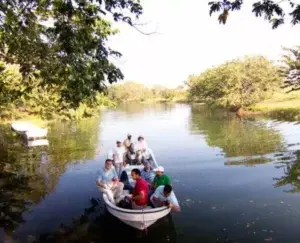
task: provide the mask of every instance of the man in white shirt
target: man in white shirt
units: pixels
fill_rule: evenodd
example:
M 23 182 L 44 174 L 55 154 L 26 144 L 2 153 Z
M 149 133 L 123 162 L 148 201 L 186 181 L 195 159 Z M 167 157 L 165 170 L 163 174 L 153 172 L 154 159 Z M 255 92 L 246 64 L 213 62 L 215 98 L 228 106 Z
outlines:
M 174 193 L 171 185 L 164 185 L 157 187 L 157 188 L 150 198 L 150 200 L 154 207 L 168 206 L 170 208 L 175 212 L 180 212 L 180 207 L 177 199 Z
M 101 169 L 100 174 L 95 184 L 99 187 L 100 191 L 107 194 L 108 198 L 111 202 L 114 202 L 114 199 L 119 200 L 122 194 L 123 190 L 124 184 L 119 181 L 115 168 L 113 168 L 112 160 L 108 159 L 105 162 L 105 167 Z
M 126 152 L 125 148 L 122 145 L 121 141 L 117 141 L 117 146 L 113 151 L 113 159 L 115 168 L 118 175 L 119 176 L 120 176 L 122 169 L 123 166 L 126 166 L 125 158 Z

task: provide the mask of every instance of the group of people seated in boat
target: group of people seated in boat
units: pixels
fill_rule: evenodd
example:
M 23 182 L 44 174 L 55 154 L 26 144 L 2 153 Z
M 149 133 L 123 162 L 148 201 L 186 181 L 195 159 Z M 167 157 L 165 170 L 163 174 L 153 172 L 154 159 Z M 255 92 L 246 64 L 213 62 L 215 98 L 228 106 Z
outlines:
M 146 142 L 142 136 L 139 136 L 136 142 L 132 142 L 132 135 L 128 134 L 126 139 L 125 139 L 123 143 L 119 140 L 116 143 L 116 147 L 109 152 L 108 154 L 108 158 L 112 160 L 113 160 L 115 169 L 116 169 L 118 175 L 119 177 L 122 170 L 127 164 L 132 165 L 141 165 L 143 160 L 148 157 L 149 157 L 148 147 Z
M 135 209 L 145 209 L 147 206 L 158 207 L 166 206 L 170 208 L 175 212 L 180 212 L 180 207 L 178 201 L 174 193 L 171 183 L 171 178 L 164 173 L 164 169 L 161 165 L 153 169 L 153 168 L 145 153 L 148 147 L 144 147 L 140 154 L 134 159 L 143 164 L 143 169 L 135 168 L 131 170 L 131 176 L 134 181 L 135 179 L 135 185 L 133 188 L 129 183 L 127 173 L 125 170 L 121 174 L 122 168 L 126 166 L 127 160 L 125 159 L 126 155 L 121 156 L 122 153 L 117 154 L 122 146 L 118 141 L 116 150 L 114 150 L 113 155 L 108 157 L 103 168 L 101 169 L 99 177 L 96 182 L 101 192 L 106 193 L 108 200 L 120 207 Z M 131 136 L 128 136 L 124 143 L 124 147 L 131 142 Z M 139 137 L 138 141 L 144 145 L 146 145 L 143 137 Z M 125 187 L 131 194 L 124 196 L 123 191 Z M 128 150 L 124 149 L 124 154 L 127 154 Z

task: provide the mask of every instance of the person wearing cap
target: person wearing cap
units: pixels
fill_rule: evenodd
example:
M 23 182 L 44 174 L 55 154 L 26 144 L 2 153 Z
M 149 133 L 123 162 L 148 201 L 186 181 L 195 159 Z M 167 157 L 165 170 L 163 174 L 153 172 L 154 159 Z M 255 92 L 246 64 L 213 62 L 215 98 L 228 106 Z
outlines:
M 150 189 L 151 187 L 151 185 L 153 181 L 155 176 L 155 172 L 153 170 L 149 161 L 148 160 L 144 160 L 143 163 L 144 167 L 141 171 L 141 177 L 146 180 L 149 186 Z
M 125 162 L 125 157 L 126 153 L 125 149 L 122 145 L 121 141 L 118 141 L 116 142 L 117 146 L 113 151 L 113 159 L 115 168 L 118 175 L 119 177 L 121 172 L 122 171 L 122 167 L 126 165 Z
M 115 198 L 117 200 L 116 201 L 120 199 L 123 191 L 124 184 L 119 181 L 117 173 L 114 167 L 113 166 L 113 161 L 110 159 L 106 159 L 104 168 L 101 169 L 98 179 L 96 180 L 96 184 L 101 192 L 106 193 L 106 194 L 108 198 L 113 203 Z
M 135 159 L 135 153 L 134 146 L 131 140 L 132 137 L 131 134 L 128 134 L 127 137 L 128 138 L 124 140 L 123 144 L 126 151 L 125 157 L 126 159 L 126 163 L 131 164 L 129 165 L 133 164 L 133 160 Z
M 162 185 L 165 185 L 170 184 L 171 186 L 171 181 L 170 177 L 164 174 L 164 167 L 160 166 L 158 166 L 158 167 L 154 169 L 154 171 L 156 174 L 156 175 L 153 181 L 152 186 L 152 190 L 154 190 L 158 187 Z
M 156 207 L 168 206 L 174 212 L 180 212 L 180 207 L 177 199 L 173 191 L 173 190 L 172 186 L 168 184 L 169 185 L 162 185 L 158 187 L 157 188 L 154 193 L 150 198 L 150 200 L 153 206 Z
M 132 135 L 130 134 L 128 134 L 126 139 L 124 140 L 123 144 L 126 150 L 127 151 L 128 151 L 132 142 L 131 141 Z

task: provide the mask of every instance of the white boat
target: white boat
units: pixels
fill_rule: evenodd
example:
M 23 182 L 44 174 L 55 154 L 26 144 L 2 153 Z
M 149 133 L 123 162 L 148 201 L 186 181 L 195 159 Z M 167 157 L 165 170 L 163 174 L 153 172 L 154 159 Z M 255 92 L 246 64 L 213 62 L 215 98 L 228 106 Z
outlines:
M 30 139 L 43 138 L 47 136 L 47 132 L 48 132 L 47 128 L 40 128 L 33 124 L 29 122 L 21 121 L 17 122 L 12 123 L 11 127 L 13 131 L 20 135 L 25 136 L 25 138 Z
M 48 146 L 49 145 L 49 141 L 46 139 L 40 139 L 36 140 L 27 140 L 27 144 L 25 144 L 29 147 L 45 146 Z
M 118 207 L 114 203 L 110 202 L 106 194 L 103 192 L 103 198 L 106 205 L 108 211 L 114 216 L 120 219 L 122 222 L 139 230 L 143 230 L 147 228 L 153 224 L 159 219 L 169 214 L 171 209 L 165 206 L 156 208 L 148 207 L 144 209 L 126 209 Z M 130 165 L 123 169 L 123 171 L 125 170 L 129 176 L 127 177 L 130 178 L 132 177 L 130 175 L 132 168 L 138 168 L 140 169 L 144 167 L 140 165 Z M 152 164 L 154 168 L 158 166 L 153 153 L 151 149 L 148 149 L 149 155 L 149 160 Z M 126 196 L 128 193 L 127 189 L 123 191 L 123 196 Z M 133 187 L 135 183 L 131 178 L 130 181 L 130 183 Z

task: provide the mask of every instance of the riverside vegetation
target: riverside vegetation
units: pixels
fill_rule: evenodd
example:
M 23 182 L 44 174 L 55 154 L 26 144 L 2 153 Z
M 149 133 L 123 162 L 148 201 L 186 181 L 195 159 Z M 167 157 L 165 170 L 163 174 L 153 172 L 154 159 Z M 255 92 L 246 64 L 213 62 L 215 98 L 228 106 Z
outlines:
M 107 40 L 118 32 L 113 26 L 113 21 L 120 21 L 124 22 L 132 27 L 137 29 L 139 16 L 143 13 L 143 9 L 139 1 L 125 0 L 104 1 L 97 0 L 66 1 L 62 0 L 52 1 L 29 1 L 4 1 L 0 6 L 0 119 L 5 120 L 10 120 L 33 116 L 44 119 L 61 119 L 65 120 L 78 119 L 95 115 L 100 107 L 112 107 L 122 101 L 137 101 L 141 102 L 152 101 L 160 102 L 173 101 L 202 101 L 225 107 L 242 107 L 274 114 L 283 112 L 289 114 L 291 119 L 298 119 L 298 109 L 292 99 L 298 100 L 297 95 L 285 95 L 280 87 L 285 85 L 285 89 L 291 88 L 293 92 L 299 88 L 300 61 L 299 48 L 287 49 L 288 54 L 284 58 L 285 68 L 274 65 L 264 57 L 249 57 L 228 62 L 218 67 L 209 69 L 201 74 L 190 76 L 186 83 L 188 87 L 188 92 L 181 87 L 174 89 L 166 89 L 161 87 L 147 88 L 139 84 L 130 83 L 109 86 L 124 78 L 121 70 L 110 61 L 112 57 L 117 58 L 121 57 L 121 53 L 111 49 L 107 44 Z M 284 23 L 284 12 L 279 3 L 271 1 L 264 1 L 253 4 L 253 12 L 258 16 L 263 16 L 272 23 L 273 29 Z M 234 1 L 214 1 L 209 3 L 210 9 L 210 14 L 221 11 L 219 22 L 225 24 L 230 11 L 239 10 L 244 1 Z M 292 11 L 292 25 L 300 23 L 300 5 L 288 0 Z M 112 17 L 112 21 L 108 21 L 108 16 Z
M 276 117 L 286 118 L 288 120 L 300 120 L 300 95 L 299 91 L 300 57 L 300 47 L 285 49 L 286 53 L 283 57 L 281 64 L 276 65 L 262 56 L 255 56 L 232 60 L 216 67 L 210 68 L 198 75 L 191 75 L 186 82 L 188 88 L 189 98 L 193 101 L 199 101 L 237 111 L 240 109 L 247 110 L 246 114 L 251 114 L 260 113 Z

